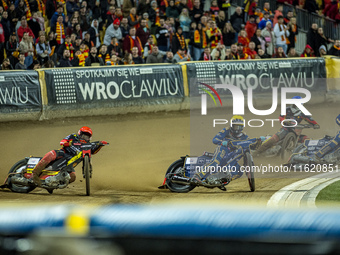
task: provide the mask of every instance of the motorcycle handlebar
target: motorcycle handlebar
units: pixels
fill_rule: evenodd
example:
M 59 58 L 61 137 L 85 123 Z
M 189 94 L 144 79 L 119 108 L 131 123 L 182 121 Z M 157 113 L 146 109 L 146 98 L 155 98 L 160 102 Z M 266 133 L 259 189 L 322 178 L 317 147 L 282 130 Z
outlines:
M 313 125 L 307 124 L 299 124 L 294 127 L 296 128 L 313 128 Z

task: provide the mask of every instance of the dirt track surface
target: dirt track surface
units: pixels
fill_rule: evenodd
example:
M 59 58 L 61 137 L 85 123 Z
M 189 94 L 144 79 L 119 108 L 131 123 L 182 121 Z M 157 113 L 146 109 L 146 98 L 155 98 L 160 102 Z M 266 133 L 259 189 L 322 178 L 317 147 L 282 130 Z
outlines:
M 304 173 L 279 174 L 258 174 L 256 181 L 256 192 L 250 193 L 246 178 L 233 181 L 228 187 L 228 192 L 223 192 L 217 189 L 196 188 L 192 192 L 185 194 L 176 194 L 169 191 L 156 189 L 164 180 L 164 175 L 169 165 L 181 156 L 190 154 L 190 111 L 165 113 L 139 114 L 109 117 L 96 117 L 77 119 L 70 119 L 36 122 L 0 123 L 1 152 L 0 167 L 0 182 L 5 179 L 9 170 L 14 163 L 29 155 L 42 156 L 50 150 L 59 148 L 59 141 L 67 135 L 76 132 L 82 125 L 89 125 L 94 131 L 93 141 L 100 140 L 106 140 L 111 144 L 103 148 L 98 154 L 93 156 L 93 177 L 91 181 L 91 197 L 85 196 L 85 182 L 81 182 L 81 166 L 76 167 L 77 181 L 64 190 L 57 190 L 51 195 L 45 190 L 39 188 L 28 194 L 13 193 L 8 190 L 0 190 L 0 205 L 43 203 L 73 203 L 83 205 L 100 205 L 112 203 L 129 203 L 192 202 L 199 201 L 225 203 L 232 201 L 238 201 L 244 203 L 254 202 L 259 205 L 265 205 L 270 196 L 281 188 L 308 175 Z M 316 139 L 328 134 L 335 135 L 338 130 L 334 120 L 339 113 L 336 105 L 328 105 L 324 104 L 307 107 L 321 126 L 321 130 L 308 130 L 304 133 Z M 279 128 L 278 124 L 273 128 L 266 124 L 263 128 L 246 128 L 247 134 L 251 137 L 276 133 Z M 205 135 L 200 142 L 206 151 L 213 151 L 215 147 L 211 142 L 212 137 L 223 127 L 219 126 Z M 254 164 L 270 164 L 278 165 L 282 163 L 278 158 L 256 158 Z M 267 117 L 245 115 L 246 119 L 254 118 L 259 119 L 278 118 L 279 110 L 271 116 Z

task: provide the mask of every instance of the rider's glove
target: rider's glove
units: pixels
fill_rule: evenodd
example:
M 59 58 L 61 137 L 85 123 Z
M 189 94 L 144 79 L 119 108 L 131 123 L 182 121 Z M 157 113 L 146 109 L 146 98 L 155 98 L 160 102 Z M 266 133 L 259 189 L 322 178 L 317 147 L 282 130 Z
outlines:
M 105 141 L 100 141 L 100 144 L 105 145 L 109 144 Z
M 320 129 L 320 125 L 316 124 L 312 127 L 315 129 Z
M 223 146 L 228 147 L 229 143 L 229 141 L 223 141 L 222 144 Z

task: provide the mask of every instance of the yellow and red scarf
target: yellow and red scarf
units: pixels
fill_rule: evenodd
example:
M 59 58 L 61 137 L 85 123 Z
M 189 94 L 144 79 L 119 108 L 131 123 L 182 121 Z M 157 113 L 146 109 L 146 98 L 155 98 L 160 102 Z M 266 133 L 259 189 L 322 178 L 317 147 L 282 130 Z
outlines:
M 56 40 L 58 44 L 61 44 L 61 39 L 64 39 L 65 37 L 64 26 L 62 23 L 61 26 L 59 22 L 57 22 L 56 25 L 56 32 L 57 36 Z
M 37 0 L 38 6 L 39 11 L 41 12 L 43 17 L 45 17 L 45 12 L 46 10 L 44 2 L 41 0 Z
M 159 13 L 160 11 L 158 7 L 155 9 L 156 13 L 156 17 L 155 24 L 156 26 L 160 26 L 159 20 L 160 22 L 160 17 Z
M 219 41 L 218 39 L 218 35 L 217 37 L 218 32 L 217 28 L 213 29 L 214 28 L 210 28 L 210 32 L 211 36 L 214 36 L 215 37 L 214 40 L 211 41 L 211 49 L 213 49 L 217 47 Z
M 132 22 L 135 22 L 138 18 L 137 14 L 136 16 L 133 16 L 130 12 L 130 17 Z M 133 26 L 137 29 L 138 29 L 140 25 L 139 24 L 138 22 L 137 24 Z
M 142 44 L 139 38 L 139 37 L 136 36 L 137 41 L 138 40 L 140 46 L 139 48 L 138 46 L 134 44 L 134 41 L 132 37 L 130 36 L 129 35 L 130 43 L 130 51 L 131 51 L 133 47 L 137 47 L 139 49 L 141 49 L 142 54 L 144 51 L 142 47 Z
M 200 43 L 201 41 L 201 36 L 199 30 L 196 30 L 194 34 L 194 42 L 196 43 Z M 202 38 L 203 42 L 202 43 L 202 47 L 203 49 L 207 47 L 207 41 L 206 34 L 202 29 Z
M 111 65 L 118 65 L 118 63 L 116 63 L 112 61 L 111 60 Z
M 84 56 L 85 58 L 86 59 L 89 55 L 89 48 L 86 46 L 85 50 L 80 50 Z
M 111 58 L 109 54 L 107 54 L 105 55 L 105 59 L 104 63 L 108 63 L 106 62 L 110 61 Z M 98 57 L 101 58 L 102 58 L 102 54 L 99 54 Z
M 71 61 L 74 57 L 73 52 L 74 51 L 69 48 L 74 46 L 71 44 L 73 43 L 67 44 L 69 43 L 65 42 L 66 50 L 67 48 L 70 52 L 70 59 Z
M 181 48 L 185 49 L 186 47 L 185 48 L 186 45 L 185 43 L 185 39 L 183 35 L 179 35 L 177 32 L 176 35 L 180 43 L 181 47 Z
M 79 54 L 78 56 L 79 62 L 79 66 L 85 66 L 85 56 L 83 54 Z
M 7 6 L 6 0 L 2 0 L 2 5 L 5 11 L 7 11 L 8 7 L 8 4 Z
M 285 36 L 283 35 L 281 35 L 281 40 L 284 41 L 285 41 Z M 282 29 L 281 24 L 277 24 L 279 25 L 279 30 L 281 33 Z M 283 27 L 285 26 L 283 25 L 282 25 Z
M 27 8 L 28 9 L 26 13 L 26 15 L 27 21 L 31 19 L 32 15 L 31 14 L 30 7 L 28 1 L 29 0 L 24 0 Z

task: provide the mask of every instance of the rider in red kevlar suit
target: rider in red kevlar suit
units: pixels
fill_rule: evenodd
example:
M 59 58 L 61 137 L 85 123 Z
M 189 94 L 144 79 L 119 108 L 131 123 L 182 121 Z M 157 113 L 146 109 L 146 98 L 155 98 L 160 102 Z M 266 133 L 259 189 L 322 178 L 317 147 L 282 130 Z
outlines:
M 48 164 L 58 159 L 68 156 L 74 156 L 79 153 L 79 149 L 77 145 L 73 145 L 76 143 L 86 143 L 90 142 L 92 135 L 92 129 L 86 126 L 83 126 L 78 132 L 78 134 L 71 134 L 66 137 L 60 141 L 61 149 L 57 150 L 53 150 L 45 154 L 45 155 L 38 163 L 33 170 L 32 175 L 33 182 L 38 186 L 41 186 L 41 181 L 39 177 L 43 169 L 45 169 Z M 98 144 L 91 149 L 91 154 L 96 154 L 103 146 Z M 76 177 L 74 169 L 72 172 L 68 172 L 71 178 L 70 183 L 75 181 Z M 101 144 L 108 144 L 104 141 L 100 141 Z

